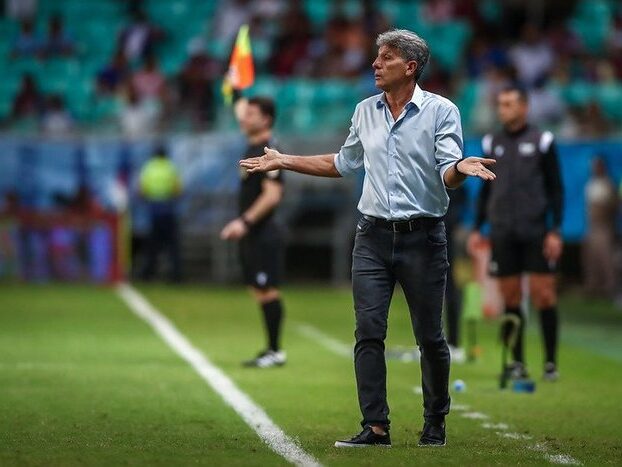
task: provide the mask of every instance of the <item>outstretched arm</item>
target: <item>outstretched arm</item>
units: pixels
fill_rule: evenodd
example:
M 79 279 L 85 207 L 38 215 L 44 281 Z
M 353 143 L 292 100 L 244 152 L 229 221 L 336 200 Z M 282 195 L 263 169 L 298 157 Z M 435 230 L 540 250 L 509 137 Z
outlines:
M 444 183 L 449 188 L 456 188 L 463 183 L 467 176 L 473 176 L 478 177 L 486 181 L 494 180 L 496 176 L 492 171 L 487 168 L 495 164 L 497 162 L 493 159 L 474 157 L 467 157 L 457 162 L 444 173 Z
M 327 177 L 341 177 L 334 163 L 335 154 L 331 154 L 308 156 L 299 156 L 282 154 L 276 150 L 265 147 L 263 156 L 244 159 L 239 162 L 240 166 L 244 168 L 250 173 L 259 172 L 265 172 L 273 170 L 288 170 L 304 174 Z

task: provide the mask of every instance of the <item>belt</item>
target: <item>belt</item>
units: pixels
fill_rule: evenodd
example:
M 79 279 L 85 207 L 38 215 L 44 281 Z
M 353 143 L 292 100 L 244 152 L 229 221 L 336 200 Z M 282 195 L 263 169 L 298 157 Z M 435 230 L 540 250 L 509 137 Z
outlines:
M 376 226 L 390 230 L 394 232 L 411 232 L 416 230 L 427 229 L 435 225 L 444 219 L 441 217 L 419 217 L 401 221 L 393 221 L 374 217 L 367 215 L 363 215 L 364 218 Z

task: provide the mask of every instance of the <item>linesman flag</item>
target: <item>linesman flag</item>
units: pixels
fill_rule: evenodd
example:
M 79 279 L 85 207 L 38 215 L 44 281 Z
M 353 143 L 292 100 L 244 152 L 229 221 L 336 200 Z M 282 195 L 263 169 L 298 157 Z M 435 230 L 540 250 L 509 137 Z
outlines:
M 239 30 L 233 50 L 228 70 L 223 81 L 222 91 L 226 104 L 231 104 L 233 94 L 233 90 L 243 90 L 253 85 L 254 81 L 254 67 L 248 25 L 242 25 Z

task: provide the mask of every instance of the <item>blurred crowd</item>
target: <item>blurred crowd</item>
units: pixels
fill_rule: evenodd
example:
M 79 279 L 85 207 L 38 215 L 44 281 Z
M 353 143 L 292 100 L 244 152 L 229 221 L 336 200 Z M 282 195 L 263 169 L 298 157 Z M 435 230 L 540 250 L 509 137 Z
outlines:
M 376 1 L 272 0 L 220 0 L 202 29 L 191 34 L 180 51 L 170 47 L 179 32 L 176 27 L 150 18 L 150 2 L 109 0 L 122 4 L 118 21 L 124 23 L 118 34 L 108 38 L 116 43 L 113 54 L 93 73 L 93 100 L 114 103 L 108 116 L 113 116 L 117 126 L 125 135 L 137 137 L 170 127 L 186 118 L 194 129 L 210 129 L 218 118 L 220 82 L 226 70 L 230 50 L 240 25 L 249 24 L 258 75 L 281 81 L 295 79 L 322 80 L 330 79 L 349 80 L 361 89 L 361 97 L 375 93 L 370 65 L 375 55 L 375 35 L 392 27 L 409 26 L 403 16 L 416 15 L 410 23 L 426 25 L 420 35 L 438 37 L 438 31 L 466 28 L 465 42 L 430 41 L 433 54 L 421 84 L 424 88 L 453 98 L 462 107 L 466 131 L 479 135 L 495 124 L 492 103 L 496 91 L 512 80 L 521 82 L 530 90 L 532 121 L 555 128 L 563 138 L 598 138 L 619 133 L 622 126 L 622 8 L 617 1 L 597 0 L 530 2 L 504 2 L 465 0 Z M 13 61 L 25 58 L 42 60 L 79 59 L 90 52 L 79 47 L 80 40 L 72 32 L 74 25 L 65 23 L 60 13 L 52 14 L 41 31 L 36 0 L 18 1 L 6 0 L 6 14 L 21 25 L 12 39 L 9 52 Z M 59 93 L 45 94 L 35 76 L 25 72 L 8 114 L 8 127 L 23 118 L 36 118 L 43 134 L 64 135 L 73 132 L 83 124 Z M 175 68 L 163 70 L 160 64 L 181 53 L 186 55 Z M 438 60 L 441 47 L 458 50 L 455 60 Z M 319 22 L 316 15 L 325 14 Z

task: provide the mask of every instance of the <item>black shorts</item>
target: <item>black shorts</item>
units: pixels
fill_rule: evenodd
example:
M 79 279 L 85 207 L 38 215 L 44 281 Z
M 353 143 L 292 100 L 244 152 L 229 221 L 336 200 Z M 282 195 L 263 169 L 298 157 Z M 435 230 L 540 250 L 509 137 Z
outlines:
M 520 239 L 510 235 L 500 236 L 491 235 L 492 251 L 492 257 L 489 266 L 489 272 L 491 276 L 501 277 L 518 275 L 522 273 L 555 273 L 557 265 L 555 263 L 551 263 L 544 257 L 543 250 L 544 235 L 528 239 Z
M 275 224 L 271 223 L 252 230 L 249 234 L 240 240 L 239 249 L 242 271 L 245 284 L 260 289 L 265 289 L 279 286 L 281 278 L 283 257 L 283 245 L 282 236 L 279 227 Z

